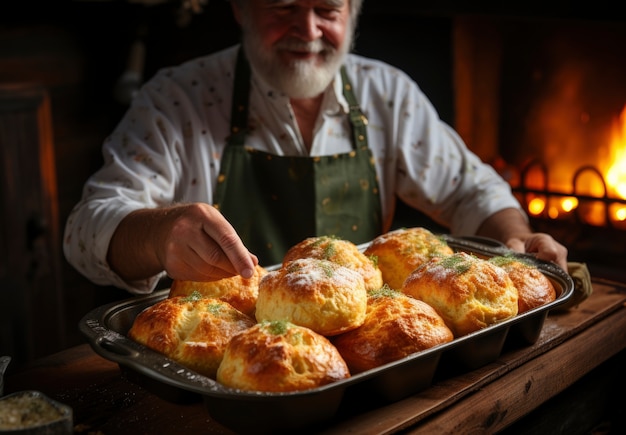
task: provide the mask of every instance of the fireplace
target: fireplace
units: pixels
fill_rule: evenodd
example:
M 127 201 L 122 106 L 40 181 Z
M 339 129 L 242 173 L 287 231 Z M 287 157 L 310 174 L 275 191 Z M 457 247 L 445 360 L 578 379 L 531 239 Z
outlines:
M 456 16 L 454 22 L 455 126 L 470 147 L 499 171 L 510 184 L 537 230 L 551 233 L 569 247 L 571 260 L 588 262 L 592 271 L 612 277 L 624 276 L 623 267 L 626 262 L 626 58 L 623 54 L 626 46 L 626 25 L 622 20 L 561 19 L 536 17 Z

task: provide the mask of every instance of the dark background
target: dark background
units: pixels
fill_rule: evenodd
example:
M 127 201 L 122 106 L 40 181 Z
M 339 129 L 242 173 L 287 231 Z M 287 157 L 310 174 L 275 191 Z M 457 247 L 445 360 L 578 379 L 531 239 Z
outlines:
M 210 0 L 201 14 L 191 16 L 185 26 L 180 24 L 180 2 L 172 0 L 152 7 L 121 0 L 70 1 L 66 0 L 34 0 L 30 1 L 0 2 L 0 92 L 3 85 L 34 83 L 42 85 L 49 97 L 56 178 L 54 189 L 58 227 L 45 230 L 61 236 L 67 216 L 80 197 L 83 183 L 102 163 L 100 145 L 119 120 L 126 107 L 114 99 L 114 85 L 125 69 L 130 45 L 139 37 L 146 45 L 145 79 L 149 78 L 160 68 L 220 49 L 238 41 L 238 30 L 230 14 L 230 6 L 226 0 Z M 454 39 L 455 18 L 468 16 L 487 17 L 489 22 L 500 22 L 504 28 L 512 21 L 524 23 L 516 37 L 516 51 L 505 52 L 505 57 L 518 58 L 517 53 L 531 58 L 524 32 L 528 32 L 529 40 L 536 38 L 534 23 L 540 23 L 542 29 L 564 22 L 621 23 L 625 15 L 610 2 L 537 1 L 527 2 L 365 0 L 356 43 L 356 53 L 381 59 L 401 68 L 414 78 L 438 110 L 443 120 L 455 126 Z M 46 282 L 35 284 L 18 269 L 6 266 L 25 250 L 20 244 L 33 232 L 26 221 L 15 233 L 0 227 L 0 354 L 13 356 L 10 371 L 39 357 L 85 342 L 77 327 L 83 315 L 95 307 L 131 296 L 122 290 L 92 284 L 70 267 L 62 256 L 60 243 L 49 245 L 41 260 L 41 269 L 49 274 L 52 293 L 57 275 L 60 283 L 55 290 L 61 298 L 48 305 Z M 0 161 L 2 171 L 15 173 L 16 179 L 6 178 L 0 189 L 0 224 L 9 221 L 23 204 L 8 202 L 7 194 L 26 177 L 18 161 Z M 571 391 L 572 397 L 586 399 L 585 410 L 597 402 L 589 391 L 602 395 L 615 369 L 601 378 L 591 377 Z M 530 421 L 542 421 L 546 414 L 555 413 L 549 403 L 519 424 L 519 433 L 524 433 Z M 402 207 L 398 214 L 398 225 L 408 222 L 431 224 Z M 566 398 L 560 407 L 565 415 L 571 410 L 571 401 Z M 508 104 L 518 111 L 521 107 L 515 100 L 522 90 L 510 88 L 519 93 Z M 48 269 L 54 262 L 45 260 L 56 256 L 60 261 L 54 272 Z M 0 97 L 0 127 L 6 113 Z M 519 67 L 507 72 L 509 79 L 519 72 Z M 623 59 L 623 45 L 616 44 L 619 55 Z M 11 144 L 0 142 L 0 152 Z M 508 131 L 520 126 L 515 123 Z

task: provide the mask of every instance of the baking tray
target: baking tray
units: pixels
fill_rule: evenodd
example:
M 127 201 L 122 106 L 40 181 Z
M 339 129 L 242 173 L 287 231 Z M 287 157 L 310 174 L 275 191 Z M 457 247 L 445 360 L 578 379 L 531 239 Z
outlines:
M 435 378 L 445 377 L 447 368 L 454 367 L 455 371 L 469 371 L 495 361 L 504 350 L 534 344 L 538 338 L 549 311 L 567 302 L 574 292 L 574 283 L 570 276 L 557 266 L 537 259 L 531 255 L 513 253 L 497 242 L 479 238 L 459 238 L 441 235 L 455 251 L 463 251 L 484 258 L 507 254 L 517 256 L 537 266 L 553 283 L 557 293 L 556 300 L 510 319 L 399 360 L 324 386 L 304 391 L 282 393 L 252 392 L 225 387 L 214 380 L 199 374 L 148 348 L 127 338 L 126 334 L 141 311 L 168 296 L 169 288 L 151 294 L 105 305 L 92 310 L 81 319 L 79 328 L 97 354 L 119 364 L 125 373 L 169 400 L 180 401 L 196 398 L 204 401 L 211 418 L 238 433 L 270 433 L 311 430 L 321 427 L 341 410 L 347 413 L 357 396 L 361 402 L 364 397 L 375 398 L 376 403 L 390 403 L 420 392 L 429 387 Z

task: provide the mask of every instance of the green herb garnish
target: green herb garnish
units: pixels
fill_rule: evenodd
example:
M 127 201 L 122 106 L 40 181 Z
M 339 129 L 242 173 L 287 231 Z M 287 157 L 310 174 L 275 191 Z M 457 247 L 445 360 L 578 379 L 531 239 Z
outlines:
M 369 255 L 368 257 L 375 267 L 378 267 L 378 261 L 379 257 L 376 255 Z
M 326 276 L 330 278 L 334 275 L 334 263 L 327 261 L 322 261 L 324 262 L 320 262 L 320 266 L 324 272 Z
M 323 254 L 325 259 L 329 259 L 333 257 L 336 253 L 336 249 L 334 241 L 329 241 L 327 245 L 325 246 L 324 250 L 324 254 Z
M 521 257 L 517 257 L 510 253 L 506 253 L 508 254 L 492 257 L 488 261 L 500 267 L 504 267 L 508 266 L 513 263 L 521 263 L 526 266 L 532 267 L 532 264 L 527 260 Z
M 286 272 L 290 274 L 293 273 L 298 272 L 302 268 L 298 263 L 297 265 L 297 261 L 290 261 L 286 266 Z
M 470 255 L 468 256 L 464 256 L 460 254 L 454 254 L 452 255 L 443 257 L 440 262 L 441 266 L 445 268 L 454 270 L 458 274 L 462 274 L 466 272 L 471 269 L 471 260 L 475 259 L 476 257 Z
M 195 290 L 187 296 L 182 299 L 182 302 L 196 302 L 204 298 L 204 297 L 199 291 Z
M 289 328 L 291 324 L 288 320 L 274 320 L 272 321 L 262 321 L 263 327 L 269 331 L 273 335 L 284 335 Z
M 312 245 L 313 248 L 315 248 L 325 243 L 326 243 L 323 249 L 323 258 L 328 259 L 335 255 L 336 249 L 334 242 L 338 238 L 335 236 L 318 236 Z
M 214 303 L 210 303 L 212 304 L 207 305 L 207 311 L 214 315 L 219 315 L 222 311 L 224 307 L 223 305 Z
M 391 288 L 385 283 L 380 289 L 370 290 L 368 293 L 368 297 L 373 299 L 387 297 L 393 298 L 398 297 L 401 293 L 398 291 Z

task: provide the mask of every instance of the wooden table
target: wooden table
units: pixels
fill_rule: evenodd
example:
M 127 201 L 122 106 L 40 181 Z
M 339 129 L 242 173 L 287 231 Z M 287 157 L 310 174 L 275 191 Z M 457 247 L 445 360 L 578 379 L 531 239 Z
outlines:
M 494 433 L 507 427 L 571 385 L 595 368 L 626 348 L 626 284 L 594 279 L 592 296 L 578 307 L 565 313 L 550 313 L 544 324 L 541 335 L 534 345 L 504 352 L 498 360 L 476 370 L 436 382 L 426 390 L 397 402 L 374 408 L 365 407 L 347 415 L 339 415 L 326 427 L 325 434 L 434 433 Z M 202 400 L 181 403 L 165 400 L 130 379 L 118 365 L 99 356 L 86 344 L 51 355 L 13 373 L 6 379 L 5 394 L 26 389 L 38 390 L 74 408 L 75 433 L 96 434 L 134 433 L 139 434 L 166 434 L 179 433 L 232 434 L 229 430 L 211 419 Z

